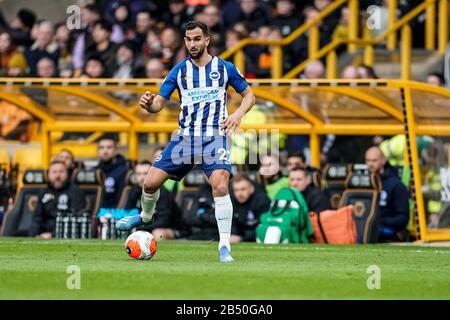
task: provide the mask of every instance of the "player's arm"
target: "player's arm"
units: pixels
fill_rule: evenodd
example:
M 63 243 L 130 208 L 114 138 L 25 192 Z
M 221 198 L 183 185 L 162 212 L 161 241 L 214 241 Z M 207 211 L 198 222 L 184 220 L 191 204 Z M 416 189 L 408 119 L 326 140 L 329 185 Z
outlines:
M 149 91 L 146 91 L 141 97 L 140 102 L 140 106 L 145 110 L 150 113 L 156 113 L 163 109 L 167 104 L 168 100 L 161 96 L 162 95 L 157 95 L 153 94 Z
M 246 86 L 248 87 L 241 93 L 242 99 L 240 106 L 235 112 L 222 121 L 222 128 L 230 134 L 234 132 L 239 126 L 242 118 L 252 107 L 255 104 L 256 100 L 255 96 L 250 86 Z

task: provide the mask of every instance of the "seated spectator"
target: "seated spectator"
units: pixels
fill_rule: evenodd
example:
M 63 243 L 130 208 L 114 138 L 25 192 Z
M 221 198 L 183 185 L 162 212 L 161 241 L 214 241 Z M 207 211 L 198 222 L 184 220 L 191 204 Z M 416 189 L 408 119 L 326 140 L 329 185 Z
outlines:
M 362 64 L 357 68 L 359 76 L 362 79 L 378 79 L 378 77 L 375 72 L 375 71 L 372 67 Z
M 36 16 L 34 12 L 26 8 L 21 8 L 13 18 L 10 24 L 5 20 L 0 9 L 0 29 L 5 30 L 11 34 L 11 41 L 18 46 L 22 46 L 27 47 L 31 46 L 33 42 L 32 42 L 30 34 L 34 24 L 36 23 Z
M 265 3 L 258 0 L 242 0 L 239 2 L 240 6 L 240 17 L 237 21 L 244 22 L 248 25 L 250 33 L 255 32 L 262 26 L 270 24 L 270 13 Z
M 112 21 L 109 21 L 113 24 L 113 28 L 110 40 L 115 43 L 122 43 L 126 39 L 128 34 L 131 29 L 132 25 L 132 19 L 131 14 L 129 8 L 129 3 L 125 2 L 121 2 L 116 5 L 114 12 L 114 15 Z
M 0 76 L 18 76 L 25 73 L 27 67 L 27 63 L 25 58 L 22 53 L 18 50 L 12 42 L 11 36 L 8 32 L 2 31 L 0 34 Z M 21 71 L 17 71 L 18 68 Z
M 145 43 L 147 41 L 148 33 L 151 32 L 154 25 L 151 15 L 151 11 L 145 10 L 138 12 L 136 19 L 136 23 L 133 36 L 129 38 L 136 44 L 138 51 L 142 51 Z
M 188 222 L 191 228 L 192 234 L 187 238 L 190 240 L 210 240 L 219 241 L 219 235 L 217 226 L 217 222 L 215 216 L 215 209 L 214 198 L 212 193 L 212 189 L 208 179 L 204 179 L 207 181 L 202 185 L 201 185 L 196 193 L 197 207 L 196 216 Z
M 408 192 L 398 176 L 398 171 L 389 164 L 379 147 L 371 147 L 366 152 L 365 157 L 365 161 L 370 172 L 381 175 L 382 189 L 379 202 L 380 212 L 379 241 L 382 242 L 405 241 L 408 237 L 408 232 L 406 228 L 409 220 L 409 197 Z
M 259 222 L 259 218 L 261 214 L 269 210 L 271 201 L 270 200 L 262 188 L 258 188 L 246 175 L 238 174 L 233 177 L 231 181 L 232 192 L 233 212 L 234 212 L 230 242 L 232 243 L 244 241 L 256 242 L 255 229 Z
M 434 72 L 427 74 L 426 82 L 429 84 L 441 87 L 444 87 L 445 85 L 445 81 L 443 75 L 439 73 Z
M 130 41 L 126 41 L 118 46 L 116 57 L 115 67 L 113 73 L 113 78 L 118 79 L 124 79 L 141 78 L 144 72 L 142 67 L 137 59 L 134 44 Z
M 116 208 L 125 184 L 125 180 L 128 168 L 125 158 L 117 152 L 117 142 L 113 136 L 105 135 L 98 142 L 98 157 L 100 161 L 96 169 L 102 170 L 105 176 L 104 186 L 105 192 L 104 198 L 101 207 L 104 208 Z
M 107 76 L 104 62 L 103 61 L 99 56 L 95 55 L 88 57 L 87 61 L 86 59 L 86 64 L 82 73 L 80 77 L 83 78 L 93 78 L 91 79 L 100 78 L 107 78 Z
M 73 75 L 73 71 L 74 69 L 72 61 L 72 50 L 70 40 L 70 31 L 67 26 L 65 22 L 61 22 L 56 25 L 55 30 L 56 30 L 55 35 L 55 41 L 59 47 L 60 53 L 60 57 L 58 62 L 59 72 L 60 77 L 67 78 L 71 78 Z
M 146 73 L 146 78 L 153 79 L 161 79 L 165 77 L 167 73 L 167 71 L 164 66 L 164 64 L 159 60 L 161 59 L 153 58 L 147 61 L 145 69 Z
M 95 24 L 101 19 L 101 8 L 95 4 L 91 4 L 81 3 L 80 6 L 81 11 L 80 18 L 81 25 L 86 27 L 80 30 L 76 30 L 76 29 L 72 31 L 72 36 L 74 39 L 73 51 L 72 51 L 74 75 L 79 77 L 86 63 L 86 51 L 93 46 L 92 32 Z
M 306 65 L 303 73 L 301 76 L 302 79 L 324 79 L 325 77 L 325 67 L 321 61 L 319 60 L 313 60 Z
M 77 165 L 76 163 L 74 154 L 68 149 L 61 149 L 59 153 L 55 156 L 55 160 L 63 162 L 65 164 L 68 171 L 69 178 L 72 177 L 73 173 L 75 170 Z
M 54 61 L 52 59 L 45 57 L 43 57 L 38 61 L 37 66 L 37 76 L 40 78 L 48 78 L 57 77 L 57 74 Z
M 267 155 L 262 158 L 259 173 L 261 176 L 267 194 L 270 199 L 273 200 L 278 191 L 283 188 L 288 187 L 288 178 L 283 176 L 280 170 L 279 159 L 278 157 L 271 155 Z
M 179 62 L 184 59 L 185 55 L 185 50 L 182 49 L 182 43 L 178 32 L 173 28 L 165 28 L 161 34 L 161 59 L 166 69 L 170 70 Z
M 302 194 L 306 201 L 308 208 L 310 212 L 316 212 L 316 213 L 331 209 L 331 205 L 329 200 L 327 196 L 318 188 L 313 185 L 311 180 L 311 176 L 307 173 L 306 169 L 299 167 L 295 167 L 289 171 L 289 186 L 298 189 Z
M 54 28 L 53 24 L 49 21 L 43 21 L 37 26 L 36 33 L 36 39 L 31 47 L 25 50 L 25 55 L 30 71 L 30 76 L 34 77 L 38 75 L 37 71 L 37 67 L 38 61 L 45 57 L 53 60 L 57 69 L 57 64 L 60 57 L 60 50 L 56 42 L 53 41 L 54 35 Z
M 341 78 L 344 79 L 359 79 L 360 77 L 359 72 L 358 74 L 358 69 L 356 66 L 352 65 L 347 65 L 343 70 L 341 74 Z
M 50 239 L 55 236 L 55 228 L 57 212 L 72 210 L 75 214 L 80 212 L 85 206 L 85 198 L 83 192 L 74 184 L 70 181 L 67 169 L 64 163 L 60 161 L 53 161 L 50 165 L 48 171 L 48 186 L 39 197 L 35 213 L 33 214 L 31 227 L 29 232 L 30 236 L 37 236 L 46 239 Z
M 163 185 L 160 189 L 160 197 L 156 204 L 154 216 L 150 224 L 138 229 L 151 232 L 157 241 L 184 238 L 189 234 L 188 226 L 184 221 L 182 215 L 175 202 L 175 193 L 171 192 Z M 145 161 L 136 165 L 135 169 L 136 177 L 138 184 L 132 187 L 125 209 L 130 210 L 135 208 L 141 211 L 141 196 L 145 178 L 151 166 L 150 162 Z
M 301 151 L 297 151 L 297 152 L 289 154 L 288 156 L 287 163 L 287 168 L 289 173 L 293 168 L 298 167 L 306 168 L 306 159 L 304 155 Z
M 112 25 L 108 22 L 104 20 L 99 20 L 101 21 L 96 22 L 92 33 L 92 38 L 94 43 L 91 47 L 87 49 L 86 54 L 87 56 L 96 55 L 100 57 L 104 63 L 106 70 L 107 75 L 112 75 L 115 63 L 116 57 L 117 48 L 117 44 L 110 41 L 110 37 L 112 32 Z
M 162 19 L 165 25 L 173 27 L 177 30 L 181 30 L 184 24 L 190 20 L 190 17 L 187 11 L 187 7 L 184 0 L 169 0 L 169 10 L 163 14 Z

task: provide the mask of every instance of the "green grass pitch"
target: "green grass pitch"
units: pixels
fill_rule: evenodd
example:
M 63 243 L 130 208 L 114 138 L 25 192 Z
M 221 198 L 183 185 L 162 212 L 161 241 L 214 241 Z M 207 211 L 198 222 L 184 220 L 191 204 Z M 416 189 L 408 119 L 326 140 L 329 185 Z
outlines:
M 450 299 L 450 248 L 377 245 L 353 246 L 299 245 L 261 245 L 250 243 L 233 245 L 233 255 L 236 261 L 230 264 L 219 264 L 217 253 L 217 243 L 172 241 L 159 242 L 156 256 L 151 261 L 138 261 L 130 259 L 125 252 L 122 241 L 81 240 L 75 241 L 1 238 L 0 243 L 0 299 L 409 299 Z M 81 289 L 69 290 L 66 285 L 69 276 L 66 268 L 71 265 L 79 265 Z M 378 265 L 381 275 L 381 288 L 369 290 L 367 286 L 368 278 L 374 275 L 367 270 L 370 265 Z

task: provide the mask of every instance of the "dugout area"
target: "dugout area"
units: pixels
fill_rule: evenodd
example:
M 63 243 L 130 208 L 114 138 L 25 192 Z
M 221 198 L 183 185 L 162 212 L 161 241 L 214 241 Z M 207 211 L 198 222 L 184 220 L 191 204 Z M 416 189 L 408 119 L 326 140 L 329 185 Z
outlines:
M 410 187 L 413 216 L 413 232 L 420 241 L 439 241 L 450 240 L 450 229 L 433 228 L 428 225 L 424 200 L 424 191 L 430 189 L 421 173 L 417 137 L 428 136 L 445 139 L 450 136 L 450 90 L 412 81 L 390 80 L 320 80 L 316 81 L 294 80 L 249 80 L 257 99 L 257 112 L 244 119 L 241 125 L 242 130 L 277 130 L 281 133 L 310 135 L 311 164 L 318 167 L 320 163 L 320 137 L 327 134 L 365 136 L 381 135 L 386 136 L 406 134 L 405 163 L 410 169 Z M 93 80 L 39 79 L 15 79 L 5 78 L 0 80 L 0 110 L 6 106 L 14 106 L 27 112 L 33 120 L 32 133 L 33 140 L 39 145 L 41 151 L 32 150 L 23 152 L 30 162 L 34 162 L 36 167 L 47 167 L 51 157 L 62 148 L 76 146 L 75 155 L 95 156 L 94 139 L 105 132 L 120 132 L 121 143 L 127 145 L 128 159 L 138 160 L 141 134 L 150 133 L 161 134 L 174 132 L 178 125 L 179 108 L 175 92 L 167 109 L 151 115 L 141 111 L 138 102 L 140 96 L 145 90 L 158 91 L 161 80 L 129 80 L 125 81 L 106 79 Z M 441 175 L 441 189 L 436 195 L 441 197 L 442 211 L 448 207 L 446 189 L 450 184 L 445 177 L 450 163 L 448 154 L 443 153 L 445 149 L 438 149 L 441 161 L 436 166 Z M 70 132 L 89 134 L 83 142 L 62 141 L 62 136 Z M 233 92 L 228 99 L 229 114 L 238 107 L 241 98 Z

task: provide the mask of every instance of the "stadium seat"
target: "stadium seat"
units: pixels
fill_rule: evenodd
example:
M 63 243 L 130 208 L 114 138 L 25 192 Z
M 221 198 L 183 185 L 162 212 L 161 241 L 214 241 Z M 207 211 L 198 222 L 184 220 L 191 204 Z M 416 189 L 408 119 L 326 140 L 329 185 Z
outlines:
M 137 185 L 136 175 L 134 171 L 135 170 L 129 170 L 125 179 L 126 181 L 125 186 L 122 192 L 117 208 L 119 209 L 123 209 L 128 201 L 129 193 L 132 187 L 136 185 Z
M 86 202 L 86 206 L 84 209 L 90 212 L 94 218 L 99 210 L 102 202 L 104 193 L 103 186 L 104 176 L 101 170 L 97 169 L 98 170 L 90 169 L 91 170 L 83 169 L 77 169 L 73 176 L 73 182 L 79 186 L 84 193 Z
M 379 194 L 381 190 L 381 179 L 379 175 L 369 173 L 368 171 L 354 171 L 346 178 L 346 190 L 343 192 L 339 207 L 341 208 L 349 205 L 353 205 L 353 218 L 355 222 L 357 233 L 357 243 L 376 243 L 378 239 L 379 211 L 378 200 L 379 202 Z
M 194 168 L 185 177 L 183 181 L 184 187 L 181 191 L 178 192 L 176 198 L 176 202 L 178 206 L 181 210 L 186 221 L 190 221 L 196 213 L 197 207 L 196 205 L 198 201 L 197 196 L 197 192 L 200 186 L 207 182 L 206 177 L 202 169 Z
M 345 189 L 345 182 L 347 177 L 351 171 L 351 166 L 346 164 L 327 164 L 323 171 L 324 173 L 326 184 L 325 190 L 329 195 L 332 209 L 337 209 L 342 195 Z
M 16 197 L 14 206 L 5 216 L 1 234 L 4 236 L 28 236 L 29 230 L 31 226 L 32 218 L 38 202 L 39 194 L 45 190 L 47 186 L 46 181 L 46 170 L 35 170 L 27 170 L 23 176 L 23 185 L 19 190 Z

